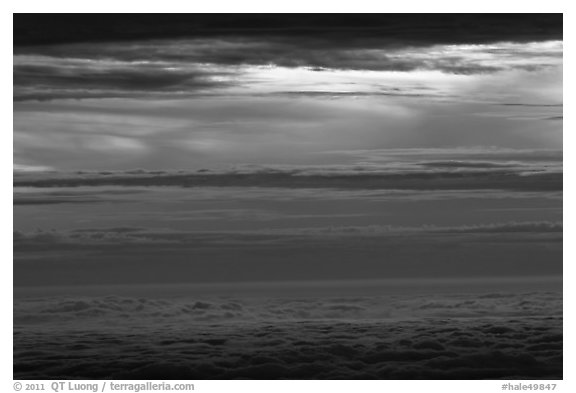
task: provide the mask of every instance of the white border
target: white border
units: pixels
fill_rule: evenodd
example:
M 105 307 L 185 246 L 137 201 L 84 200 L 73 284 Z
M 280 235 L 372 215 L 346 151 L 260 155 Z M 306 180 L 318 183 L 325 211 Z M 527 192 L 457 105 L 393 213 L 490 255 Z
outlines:
M 293 0 L 282 2 L 275 2 L 264 0 L 227 0 L 205 1 L 164 0 L 159 2 L 130 0 L 104 0 L 89 2 L 82 2 L 71 0 L 54 0 L 50 1 L 32 0 L 4 0 L 10 12 L 51 13 L 57 13 L 66 12 L 70 13 L 103 12 L 130 13 L 176 13 L 180 12 L 197 13 L 360 13 L 364 12 L 369 13 L 559 13 L 566 12 L 569 2 L 564 0 L 548 0 L 544 2 L 513 0 L 485 0 L 473 3 L 456 0 L 442 0 L 428 1 L 424 0 L 394 1 L 357 0 L 351 1 L 323 0 Z
M 91 3 L 75 1 L 41 1 L 11 0 L 3 2 L 0 26 L 3 52 L 2 73 L 2 121 L 4 126 L 0 136 L 2 179 L 1 208 L 2 269 L 1 302 L 4 318 L 2 325 L 0 384 L 2 392 L 13 392 L 12 369 L 12 237 L 11 182 L 12 166 L 10 148 L 13 144 L 12 126 L 13 122 L 12 99 L 12 77 L 11 64 L 12 52 L 8 53 L 8 48 L 12 48 L 12 12 L 38 12 L 43 13 L 66 12 L 156 12 L 220 12 L 243 13 L 280 12 L 348 13 L 357 12 L 419 12 L 423 13 L 454 12 L 565 12 L 565 32 L 564 47 L 567 70 L 575 70 L 573 56 L 574 19 L 569 11 L 569 1 L 546 0 L 545 5 L 541 2 L 486 0 L 473 4 L 459 0 L 444 1 L 409 1 L 395 2 L 363 0 L 337 3 L 333 0 L 292 0 L 283 4 L 277 2 L 238 0 L 204 2 L 165 0 L 157 2 L 106 0 Z M 521 381 L 195 381 L 196 390 L 204 392 L 232 391 L 239 392 L 283 392 L 328 390 L 338 392 L 348 392 L 355 390 L 365 392 L 400 392 L 404 391 L 425 392 L 459 392 L 480 393 L 501 391 L 501 385 L 506 382 L 517 383 Z M 565 240 L 564 245 L 564 381 L 550 381 L 558 384 L 556 391 L 563 392 L 576 391 L 574 352 L 574 308 L 575 288 L 573 284 L 575 268 L 574 236 L 573 229 L 575 215 L 574 198 L 574 171 L 576 167 L 576 155 L 571 154 L 574 150 L 574 121 L 570 115 L 572 103 L 571 89 L 564 89 L 567 96 L 565 103 L 568 115 L 565 120 L 564 148 L 565 152 L 564 171 L 565 198 L 564 215 Z M 564 86 L 576 86 L 573 76 L 568 72 Z

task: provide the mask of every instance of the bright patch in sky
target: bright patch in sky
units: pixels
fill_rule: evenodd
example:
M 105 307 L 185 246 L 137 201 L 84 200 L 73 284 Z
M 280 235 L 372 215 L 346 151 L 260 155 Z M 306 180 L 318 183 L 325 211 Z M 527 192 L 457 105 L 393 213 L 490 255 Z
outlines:
M 335 150 L 496 146 L 518 148 L 562 148 L 562 41 L 520 43 L 506 42 L 477 45 L 434 45 L 426 47 L 338 48 L 315 49 L 252 39 L 197 39 L 122 43 L 57 45 L 16 50 L 14 64 L 15 92 L 14 137 L 15 164 L 30 167 L 49 167 L 63 170 L 86 169 L 122 169 L 138 167 L 153 169 L 216 167 L 233 164 L 336 164 L 323 152 Z

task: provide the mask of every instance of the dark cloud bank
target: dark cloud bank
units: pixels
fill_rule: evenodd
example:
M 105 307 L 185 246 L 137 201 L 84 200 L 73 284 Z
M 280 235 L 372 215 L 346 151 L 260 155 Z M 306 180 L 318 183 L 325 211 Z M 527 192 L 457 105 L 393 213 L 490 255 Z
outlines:
M 451 234 L 556 234 L 563 232 L 563 224 L 559 222 L 539 221 L 541 222 L 513 222 L 490 224 L 447 227 L 428 225 L 413 227 L 398 227 L 386 225 L 318 227 L 314 228 L 266 229 L 247 231 L 213 232 L 191 232 L 172 230 L 158 230 L 135 227 L 121 227 L 102 229 L 92 229 L 88 228 L 67 231 L 41 230 L 28 232 L 18 231 L 13 231 L 13 240 L 15 249 L 22 251 L 33 245 L 59 244 L 88 244 L 143 243 L 170 244 L 219 245 L 224 246 L 227 241 L 229 245 L 256 245 L 277 242 L 279 246 L 283 243 L 298 243 L 308 239 L 318 239 L 318 237 L 336 238 L 341 237 L 370 236 L 372 237 L 402 235 Z
M 239 84 L 242 74 L 238 66 L 253 66 L 308 67 L 316 71 L 335 69 L 391 71 L 435 70 L 458 74 L 480 74 L 512 69 L 533 71 L 550 66 L 549 60 L 562 55 L 556 50 L 505 48 L 491 49 L 484 55 L 496 56 L 500 61 L 485 63 L 459 52 L 425 54 L 420 48 L 438 45 L 460 44 L 519 43 L 562 40 L 562 14 L 509 15 L 505 14 L 412 14 L 292 15 L 285 14 L 235 15 L 190 14 L 186 15 L 45 15 L 14 14 L 14 52 L 18 60 L 14 64 L 14 101 L 144 96 L 217 94 L 219 89 Z M 529 62 L 509 64 L 504 60 L 517 55 Z M 226 72 L 192 66 L 201 64 L 224 67 Z
M 236 36 L 269 37 L 287 37 L 296 39 L 305 44 L 307 39 L 330 41 L 339 45 L 356 45 L 359 40 L 365 43 L 374 40 L 428 45 L 439 43 L 477 43 L 499 41 L 526 41 L 562 39 L 562 14 L 351 14 L 347 15 L 329 14 L 135 14 L 128 15 L 117 14 L 14 14 L 14 43 L 16 47 L 28 45 L 129 40 L 172 38 L 232 37 Z
M 458 190 L 493 189 L 531 191 L 561 191 L 563 187 L 563 178 L 562 173 L 539 171 L 527 174 L 513 170 L 483 168 L 476 171 L 426 171 L 402 173 L 370 173 L 324 174 L 297 173 L 300 171 L 270 170 L 258 170 L 251 173 L 207 173 L 203 171 L 193 173 L 155 172 L 142 171 L 132 174 L 114 172 L 98 173 L 61 174 L 42 176 L 33 178 L 25 176 L 14 177 L 14 187 L 64 187 L 87 186 L 170 186 L 193 187 L 271 187 L 306 188 L 378 189 L 433 190 Z M 454 163 L 432 164 L 426 166 L 441 167 L 451 167 Z

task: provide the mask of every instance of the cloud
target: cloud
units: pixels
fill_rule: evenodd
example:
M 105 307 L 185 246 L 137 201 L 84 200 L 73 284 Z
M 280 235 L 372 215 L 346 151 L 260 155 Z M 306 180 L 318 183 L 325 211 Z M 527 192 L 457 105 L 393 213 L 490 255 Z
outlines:
M 506 297 L 488 291 L 483 298 L 473 294 L 346 297 L 256 298 L 252 297 L 155 299 L 111 296 L 36 298 L 16 299 L 14 307 L 14 375 L 19 379 L 73 378 L 78 379 L 409 379 L 476 379 L 491 378 L 518 379 L 535 378 L 562 379 L 562 305 L 561 292 L 508 293 Z M 436 309 L 419 307 L 435 301 Z M 519 305 L 524 302 L 528 305 L 519 312 Z M 42 325 L 43 335 L 34 334 Z M 69 362 L 73 352 L 76 361 Z
M 48 102 L 19 102 L 15 104 L 14 123 L 15 161 L 66 169 L 121 169 L 140 166 L 156 169 L 213 167 L 239 163 L 279 164 L 284 163 L 345 163 L 352 155 L 318 154 L 323 151 L 356 150 L 382 148 L 478 146 L 491 145 L 518 148 L 561 147 L 562 135 L 561 122 L 525 121 L 527 115 L 540 119 L 561 114 L 556 107 L 528 108 L 493 105 L 502 99 L 502 90 L 520 94 L 530 101 L 557 101 L 555 97 L 537 98 L 544 92 L 562 88 L 555 80 L 531 86 L 542 76 L 524 74 L 522 78 L 511 79 L 513 75 L 478 78 L 458 77 L 437 73 L 379 73 L 359 71 L 327 71 L 321 73 L 296 69 L 261 68 L 247 71 L 237 79 L 232 78 L 233 86 L 220 88 L 216 97 L 213 90 L 200 93 L 185 90 L 148 95 L 145 91 L 128 91 L 123 99 L 110 98 L 94 100 L 56 100 Z M 307 93 L 315 90 L 326 92 L 322 95 Z M 303 96 L 286 92 L 307 92 Z M 449 103 L 447 96 L 458 97 Z M 403 97 L 398 95 L 416 95 L 420 97 Z M 323 74 L 320 79 L 311 74 Z M 333 100 L 330 91 L 338 98 Z
M 88 188 L 79 187 L 63 189 L 45 188 L 37 188 L 24 190 L 16 189 L 13 194 L 13 204 L 75 203 L 76 202 L 139 203 L 143 204 L 158 203 L 184 204 L 193 208 L 192 204 L 200 202 L 227 203 L 233 201 L 237 203 L 249 203 L 253 202 L 278 204 L 297 202 L 313 203 L 319 201 L 377 203 L 390 202 L 417 202 L 451 200 L 465 201 L 471 199 L 498 200 L 528 200 L 540 199 L 554 201 L 562 201 L 562 192 L 555 191 L 549 192 L 537 191 L 531 192 L 491 190 L 476 190 L 472 191 L 458 190 L 433 191 L 354 189 L 340 189 L 252 187 L 205 187 L 197 188 L 192 192 L 185 188 L 155 188 L 125 187 L 118 189 L 114 187 L 96 186 Z M 347 213 L 343 212 L 329 215 L 333 217 L 347 217 L 357 213 Z M 316 213 L 322 217 L 329 213 L 317 211 L 308 213 L 305 208 L 304 212 L 313 217 Z M 282 215 L 282 218 L 302 217 L 302 214 L 291 213 Z M 174 218 L 189 217 L 181 210 Z M 263 211 L 280 213 L 281 209 L 263 209 Z M 553 203 L 550 209 L 561 209 Z M 236 207 L 226 207 L 226 209 L 241 210 Z M 222 209 L 211 209 L 216 213 Z M 186 211 L 193 213 L 195 209 Z M 209 210 L 204 206 L 203 211 Z M 521 208 L 516 206 L 509 208 Z
M 337 297 L 269 297 L 267 301 L 257 297 L 200 297 L 197 301 L 188 297 L 171 299 L 137 298 L 124 296 L 31 298 L 26 301 L 15 301 L 15 325 L 32 325 L 51 322 L 73 323 L 83 321 L 87 325 L 103 326 L 117 318 L 126 325 L 147 320 L 152 324 L 164 321 L 179 322 L 212 323 L 216 321 L 257 321 L 261 323 L 288 322 L 302 319 L 309 321 L 357 320 L 372 321 L 403 321 L 417 318 L 460 317 L 464 312 L 470 317 L 521 317 L 554 316 L 562 311 L 561 293 L 547 292 L 496 293 L 488 292 L 479 297 L 466 294 L 435 295 L 432 299 L 424 295 L 416 295 Z M 485 336 L 502 336 L 514 333 L 514 327 L 508 327 L 503 324 L 492 325 L 483 323 L 476 327 L 474 332 L 466 334 L 453 334 L 460 329 L 454 327 L 438 329 L 438 334 L 445 335 L 450 339 L 441 341 L 460 345 L 463 336 L 470 340 L 471 333 L 481 332 Z M 400 336 L 397 340 L 399 345 L 418 350 L 444 350 L 437 341 L 426 337 L 405 344 Z M 560 336 L 541 334 L 528 340 L 528 344 L 557 343 Z M 206 340 L 200 338 L 190 341 L 219 346 L 227 341 Z M 331 348 L 334 354 L 347 355 L 343 348 Z M 167 345 L 179 343 L 175 341 L 162 343 Z
M 14 187 L 66 187 L 89 186 L 170 186 L 193 187 L 259 187 L 320 189 L 324 188 L 384 190 L 459 190 L 496 189 L 514 191 L 561 191 L 563 186 L 562 171 L 556 166 L 551 170 L 537 166 L 527 167 L 522 166 L 508 167 L 496 164 L 487 167 L 483 166 L 461 164 L 457 166 L 436 163 L 431 165 L 416 165 L 420 170 L 405 165 L 404 170 L 394 166 L 388 167 L 384 164 L 380 167 L 344 166 L 308 168 L 288 167 L 271 167 L 255 166 L 221 171 L 179 172 L 150 173 L 146 171 L 139 173 L 116 172 L 103 174 L 96 172 L 90 172 L 75 174 L 63 173 L 53 176 L 21 176 L 14 178 Z M 352 152 L 372 161 L 390 160 L 390 155 L 383 155 L 381 151 Z M 529 159 L 538 160 L 538 156 L 529 156 Z
M 518 277 L 520 267 L 522 274 L 546 282 L 547 276 L 562 276 L 562 233 L 558 227 L 542 225 L 534 227 L 497 228 L 494 232 L 473 228 L 472 232 L 454 230 L 443 232 L 441 227 L 388 228 L 384 226 L 269 229 L 240 231 L 221 230 L 192 232 L 156 229 L 128 232 L 120 232 L 103 228 L 84 232 L 72 231 L 16 231 L 13 236 L 15 286 L 106 285 L 158 284 L 187 282 L 211 285 L 218 282 L 240 283 L 245 282 L 302 281 L 314 283 L 325 280 L 352 280 L 386 278 L 397 291 L 400 284 L 407 289 L 413 288 L 399 279 L 410 277 L 429 278 L 474 277 L 482 284 L 486 277 Z M 368 294 L 375 287 L 364 286 Z M 340 293 L 348 291 L 341 286 Z
M 15 46 L 77 42 L 137 40 L 180 38 L 210 38 L 221 39 L 241 36 L 264 39 L 297 40 L 304 45 L 313 45 L 317 43 L 348 46 L 389 44 L 394 45 L 428 45 L 438 43 L 480 43 L 502 41 L 519 41 L 562 39 L 562 18 L 560 14 L 535 14 L 529 15 L 495 14 L 440 14 L 426 15 L 410 14 L 400 15 L 382 14 L 326 15 L 319 14 L 297 15 L 281 14 L 273 15 L 224 15 L 192 14 L 168 15 L 37 15 L 17 14 L 14 20 L 14 34 Z
M 489 160 L 498 162 L 505 161 L 538 161 L 561 162 L 563 157 L 563 150 L 553 149 L 520 149 L 500 147 L 479 147 L 424 148 L 371 149 L 359 150 L 350 150 L 327 152 L 324 154 L 343 154 L 376 162 L 381 161 L 424 159 L 480 160 Z
M 338 70 L 355 70 L 387 72 L 437 71 L 452 74 L 490 74 L 503 71 L 537 71 L 560 66 L 562 62 L 562 41 L 541 43 L 502 43 L 487 45 L 463 45 L 420 47 L 345 48 L 334 46 L 320 48 L 316 45 L 307 46 L 298 41 L 262 41 L 247 39 L 224 40 L 220 39 L 196 39 L 198 40 L 148 41 L 129 43 L 72 45 L 62 47 L 39 47 L 17 50 L 14 59 L 14 97 L 15 101 L 70 98 L 91 98 L 143 96 L 155 96 L 161 98 L 169 93 L 173 97 L 212 93 L 227 87 L 239 87 L 236 93 L 258 92 L 241 88 L 247 83 L 256 87 L 278 68 Z M 430 91 L 361 91 L 357 94 L 366 94 L 392 96 L 435 97 Z M 275 93 L 310 95 L 318 96 L 321 92 L 302 91 L 302 86 L 293 91 L 283 91 L 280 83 Z M 318 73 L 310 72 L 310 77 L 322 80 Z M 336 96 L 342 92 L 332 89 Z
M 13 165 L 13 170 L 15 173 L 22 172 L 39 172 L 52 171 L 55 169 L 53 168 L 48 166 L 38 165 L 31 165 L 15 163 Z
M 515 233 L 528 233 L 563 232 L 563 226 L 561 222 L 511 222 L 509 223 L 502 223 L 466 226 L 448 229 L 446 230 L 449 232 L 480 233 L 506 233 L 510 232 Z M 444 231 L 444 229 L 437 229 L 440 231 Z
M 268 230 L 262 231 L 262 233 L 284 235 L 300 235 L 307 236 L 322 235 L 349 236 L 384 235 L 382 236 L 397 234 L 415 235 L 428 233 L 432 234 L 437 233 L 455 234 L 462 233 L 490 233 L 494 234 L 503 233 L 563 233 L 563 224 L 560 222 L 538 221 L 539 222 L 513 222 L 486 224 L 454 226 L 447 226 L 425 225 L 409 227 L 405 226 L 381 225 L 349 226 L 338 226 L 306 228 Z
M 446 168 L 504 168 L 517 167 L 523 164 L 515 163 L 502 163 L 494 162 L 472 161 L 450 160 L 448 161 L 432 161 L 417 163 L 419 165 L 427 167 Z
M 140 96 L 154 94 L 178 94 L 184 92 L 196 93 L 230 85 L 236 73 L 232 70 L 218 70 L 213 67 L 208 68 L 198 64 L 175 64 L 164 61 L 130 61 L 111 59 L 87 58 L 62 58 L 37 55 L 15 56 L 14 63 L 14 101 L 72 98 L 78 99 L 84 98 L 129 97 L 136 94 Z
M 282 91 L 267 93 L 268 95 L 294 97 L 307 97 L 333 99 L 367 97 L 393 97 L 446 98 L 453 98 L 453 96 L 440 92 L 431 91 L 431 89 L 422 89 L 422 87 L 413 87 L 404 89 L 398 88 L 390 88 L 388 89 L 383 87 L 378 91 L 362 91 L 358 89 L 351 91 L 336 91 L 324 90 L 326 91 L 310 90 Z
M 320 151 L 412 146 L 431 147 L 492 144 L 511 147 L 561 147 L 561 122 L 539 121 L 560 116 L 558 104 L 562 101 L 562 51 L 561 20 L 556 16 L 439 16 L 433 22 L 419 16 L 373 16 L 312 16 L 306 21 L 286 16 L 272 17 L 278 25 L 257 18 L 234 17 L 205 21 L 192 16 L 189 24 L 174 16 L 174 24 L 160 21 L 147 25 L 128 16 L 112 17 L 110 37 L 99 27 L 99 41 L 85 36 L 93 25 L 76 25 L 77 19 L 60 25 L 48 17 L 22 18 L 21 45 L 14 46 L 15 162 L 61 169 L 117 169 L 139 166 L 160 169 L 248 163 L 325 162 L 331 157 L 314 155 Z M 117 28 L 122 21 L 140 31 L 137 35 Z M 486 18 L 490 22 L 479 27 L 478 20 Z M 179 33 L 168 33 L 177 25 Z M 67 38 L 63 31 L 75 31 Z M 36 39 L 44 44 L 31 45 Z
M 146 241 L 151 242 L 156 235 L 160 242 L 172 243 L 173 241 L 169 239 L 163 239 L 162 233 L 147 233 L 144 229 L 127 227 L 125 228 L 122 227 L 118 228 L 111 228 L 107 230 L 85 230 L 85 229 L 70 231 L 42 230 L 38 230 L 31 232 L 13 231 L 13 238 L 14 244 L 23 245 L 37 244 L 82 243 L 96 243 L 141 242 Z
M 59 230 L 13 231 L 13 238 L 14 246 L 25 252 L 27 246 L 39 244 L 106 244 L 125 243 L 170 244 L 225 245 L 246 245 L 289 244 L 296 243 L 307 239 L 327 239 L 344 236 L 352 238 L 365 236 L 382 237 L 398 235 L 417 236 L 427 234 L 502 234 L 506 233 L 515 234 L 563 234 L 563 223 L 557 222 L 538 221 L 540 222 L 513 222 L 455 226 L 446 226 L 424 225 L 411 227 L 386 225 L 341 226 L 277 229 L 259 229 L 253 230 L 206 232 L 159 229 L 149 229 L 137 227 L 126 227 L 94 229 L 87 228 L 65 231 Z
M 441 74 L 475 75 L 509 72 L 531 73 L 549 70 L 557 71 L 562 62 L 561 19 L 559 34 L 544 34 L 540 38 L 532 31 L 532 40 L 513 36 L 523 30 L 507 31 L 509 25 L 521 25 L 534 23 L 512 17 L 489 38 L 488 27 L 482 29 L 483 35 L 461 36 L 455 39 L 453 29 L 464 27 L 458 19 L 467 20 L 468 16 L 460 15 L 454 19 L 443 17 L 433 22 L 413 16 L 401 21 L 392 21 L 383 15 L 367 21 L 375 25 L 369 29 L 345 18 L 339 20 L 331 19 L 314 26 L 314 33 L 295 33 L 289 29 L 276 30 L 271 33 L 258 34 L 256 29 L 239 29 L 237 34 L 211 31 L 202 35 L 195 28 L 193 34 L 163 35 L 162 39 L 144 38 L 127 41 L 104 40 L 104 31 L 99 28 L 100 39 L 96 42 L 67 43 L 63 36 L 52 45 L 16 45 L 14 55 L 14 100 L 19 101 L 73 98 L 140 97 L 163 99 L 211 94 L 267 94 L 321 96 L 341 97 L 357 91 L 358 95 L 419 97 L 449 97 L 453 94 L 431 90 L 399 91 L 392 89 L 374 90 L 375 84 L 360 87 L 345 83 L 325 84 L 324 78 L 333 79 L 333 71 L 354 70 L 365 72 L 370 71 L 381 81 L 392 76 L 393 87 L 398 87 L 398 73 L 432 73 L 430 80 Z M 301 74 L 308 71 L 308 76 L 294 80 L 296 85 L 286 90 L 286 77 L 271 84 L 269 78 L 289 70 L 296 70 Z M 23 18 L 21 23 L 26 26 L 24 36 L 30 38 L 30 31 L 34 31 Z M 309 90 L 302 83 L 306 79 L 316 79 Z M 384 18 L 387 27 L 382 29 L 379 18 Z M 295 27 L 293 20 L 286 20 L 291 27 Z M 50 20 L 45 20 L 49 26 L 55 27 Z M 445 34 L 447 25 L 452 33 Z M 200 31 L 206 26 L 203 22 Z
M 134 196 L 143 193 L 143 190 L 133 189 L 95 189 L 91 190 L 66 190 L 50 191 L 43 193 L 25 192 L 15 191 L 13 195 L 13 205 L 35 205 L 54 204 L 77 203 L 94 203 L 114 201 L 116 203 L 128 202 L 128 200 L 117 198 L 123 196 Z

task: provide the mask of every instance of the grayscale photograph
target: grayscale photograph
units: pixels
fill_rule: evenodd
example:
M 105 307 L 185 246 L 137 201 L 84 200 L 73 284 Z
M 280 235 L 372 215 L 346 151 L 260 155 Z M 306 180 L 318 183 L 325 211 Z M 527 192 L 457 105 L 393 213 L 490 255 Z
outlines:
M 563 380 L 563 14 L 280 14 L 13 14 L 13 379 L 31 380 Z

